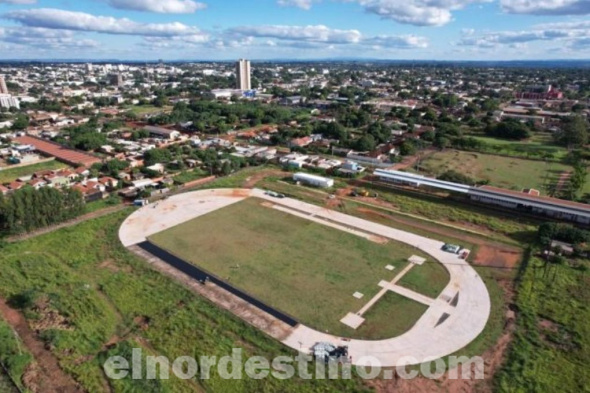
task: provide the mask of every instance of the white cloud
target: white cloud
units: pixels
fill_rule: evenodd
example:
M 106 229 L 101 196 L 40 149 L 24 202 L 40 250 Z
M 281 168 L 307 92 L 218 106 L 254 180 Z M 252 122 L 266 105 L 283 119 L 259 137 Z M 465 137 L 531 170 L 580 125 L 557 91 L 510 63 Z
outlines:
M 36 4 L 37 2 L 37 0 L 0 0 L 0 4 L 8 4 L 21 5 Z
M 505 12 L 521 14 L 546 15 L 583 15 L 590 14 L 590 1 L 586 0 L 500 0 L 501 7 Z
M 0 42 L 21 46 L 32 47 L 36 49 L 66 50 L 71 49 L 89 49 L 98 47 L 99 43 L 93 40 L 87 39 L 81 39 L 75 36 L 71 31 L 37 28 L 28 28 L 0 27 Z
M 174 13 L 178 14 L 191 13 L 207 8 L 206 4 L 190 0 L 108 0 L 109 5 L 115 8 L 138 11 L 143 11 L 159 13 Z
M 533 26 L 531 30 L 515 31 L 508 31 L 488 32 L 477 34 L 475 32 L 463 33 L 463 37 L 455 44 L 461 46 L 467 46 L 485 48 L 494 48 L 504 46 L 516 48 L 530 42 L 553 42 L 560 43 L 561 46 L 574 46 L 590 38 L 590 21 L 582 22 L 565 22 L 555 23 Z
M 375 14 L 385 19 L 389 19 L 401 23 L 422 26 L 440 26 L 449 23 L 452 19 L 452 11 L 459 10 L 471 4 L 488 2 L 491 0 L 347 0 L 357 2 L 364 7 L 367 12 Z
M 18 22 L 25 26 L 52 29 L 70 30 L 92 32 L 125 35 L 137 35 L 163 37 L 185 35 L 202 35 L 199 29 L 176 22 L 170 23 L 139 23 L 126 18 L 122 18 L 118 19 L 113 17 L 97 16 L 81 12 L 75 12 L 56 9 L 31 9 L 29 10 L 15 10 L 4 14 L 4 18 Z
M 278 0 L 277 3 L 282 6 L 290 6 L 297 7 L 302 9 L 307 10 L 311 9 L 312 4 L 315 0 Z
M 265 40 L 259 45 L 306 49 L 326 49 L 337 46 L 359 50 L 370 46 L 381 49 L 386 48 L 406 49 L 417 48 L 427 48 L 428 40 L 423 37 L 412 35 L 401 35 L 397 36 L 383 35 L 368 37 L 363 36 L 358 30 L 344 30 L 332 29 L 323 25 L 309 26 L 285 26 L 281 25 L 275 26 L 268 26 L 249 26 L 237 27 L 227 30 L 224 35 L 229 40 L 241 37 L 257 38 Z M 259 42 L 251 42 L 255 45 Z
M 246 26 L 231 28 L 226 32 L 231 35 L 246 36 L 264 38 L 277 39 L 299 41 L 325 43 L 343 44 L 348 43 L 356 43 L 360 41 L 362 34 L 357 30 L 346 30 L 332 29 L 322 25 L 296 26 L 274 25 L 264 25 L 262 26 Z
M 428 48 L 428 40 L 424 37 L 412 35 L 389 36 L 385 35 L 378 35 L 380 36 L 370 37 L 362 41 L 363 44 L 369 44 L 381 48 L 396 48 L 400 49 L 421 48 Z

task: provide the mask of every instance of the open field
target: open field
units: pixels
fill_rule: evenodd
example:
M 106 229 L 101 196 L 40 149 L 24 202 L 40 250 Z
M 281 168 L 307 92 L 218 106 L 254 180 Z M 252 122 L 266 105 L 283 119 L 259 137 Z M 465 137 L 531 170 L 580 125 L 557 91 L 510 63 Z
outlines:
M 357 337 L 374 339 L 394 337 L 404 332 L 397 329 L 410 327 L 417 319 L 411 302 L 400 302 L 398 307 L 391 308 L 384 317 L 395 315 L 407 319 L 403 325 L 384 324 L 366 330 L 362 328 L 356 331 L 341 324 L 340 319 L 349 312 L 357 311 L 380 290 L 378 283 L 382 280 L 390 281 L 407 263 L 407 258 L 414 254 L 427 257 L 410 246 L 392 241 L 382 244 L 263 206 L 261 200 L 250 198 L 154 235 L 149 239 L 157 245 L 231 283 L 274 307 L 291 315 L 302 322 L 319 330 L 346 337 Z M 384 269 L 388 263 L 396 267 L 394 273 Z M 364 294 L 363 299 L 357 299 L 352 296 L 357 291 Z M 440 278 L 443 289 L 449 278 L 447 272 L 446 279 Z M 432 293 L 432 289 L 424 288 L 428 292 Z
M 36 172 L 40 171 L 66 168 L 68 166 L 56 160 L 49 161 L 38 163 L 30 165 L 13 168 L 8 167 L 5 169 L 0 171 L 0 184 L 11 182 L 21 177 L 31 175 Z
M 244 356 L 260 355 L 269 359 L 292 353 L 283 345 L 209 302 L 189 291 L 173 280 L 149 268 L 145 261 L 133 255 L 120 244 L 117 229 L 132 210 L 123 211 L 21 242 L 4 245 L 1 256 L 0 297 L 11 298 L 32 289 L 39 297 L 50 295 L 49 307 L 64 317 L 71 328 L 63 330 L 48 322 L 40 330 L 40 336 L 59 360 L 62 367 L 80 383 L 85 390 L 94 392 L 165 391 L 183 392 L 206 391 L 248 392 L 275 391 L 304 393 L 309 392 L 357 392 L 365 390 L 358 379 L 333 381 L 292 379 L 288 381 L 281 381 L 271 378 L 256 380 L 245 378 L 238 380 L 224 380 L 214 371 L 209 380 L 178 380 L 146 381 L 127 379 L 116 382 L 107 382 L 101 367 L 105 358 L 112 355 L 128 355 L 131 347 L 139 345 L 144 351 L 174 358 L 181 355 L 196 356 L 223 356 L 231 354 L 232 347 L 244 347 Z M 40 322 L 39 315 L 26 310 L 26 314 L 31 322 Z
M 131 106 L 127 109 L 129 109 L 131 113 L 133 113 L 138 116 L 144 116 L 144 115 L 160 113 L 165 112 L 171 112 L 173 108 L 172 106 L 157 107 L 152 105 L 140 105 L 136 106 Z
M 540 190 L 545 196 L 556 185 L 561 174 L 573 170 L 569 166 L 557 163 L 537 161 L 515 158 L 511 158 L 486 154 L 451 150 L 438 152 L 425 159 L 421 164 L 422 171 L 428 175 L 437 176 L 448 170 L 454 170 L 478 181 L 489 181 L 490 185 L 519 191 L 525 188 L 534 188 Z
M 491 153 L 497 153 L 519 157 L 530 157 L 541 158 L 547 155 L 551 155 L 551 160 L 559 161 L 564 159 L 568 153 L 566 148 L 554 144 L 551 135 L 536 132 L 531 139 L 523 141 L 513 141 L 484 136 L 471 136 L 484 143 L 490 147 Z
M 519 311 L 515 340 L 503 369 L 496 379 L 497 392 L 529 391 L 534 392 L 587 392 L 590 385 L 590 375 L 586 369 L 590 359 L 590 309 L 587 305 L 590 301 L 590 276 L 587 271 L 567 265 L 548 264 L 544 261 L 533 256 L 521 274 L 516 305 Z M 576 261 L 583 266 L 590 267 L 590 261 Z

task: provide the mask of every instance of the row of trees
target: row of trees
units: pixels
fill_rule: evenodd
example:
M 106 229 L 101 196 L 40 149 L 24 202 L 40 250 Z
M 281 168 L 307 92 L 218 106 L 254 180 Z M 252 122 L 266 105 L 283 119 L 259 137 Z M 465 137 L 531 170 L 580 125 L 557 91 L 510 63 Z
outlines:
M 31 231 L 40 228 L 59 223 L 76 217 L 83 213 L 85 204 L 81 193 L 75 190 L 71 189 L 58 190 L 53 188 L 45 187 L 38 190 L 31 187 L 25 187 L 5 197 L 0 194 L 0 231 L 5 233 L 16 234 Z

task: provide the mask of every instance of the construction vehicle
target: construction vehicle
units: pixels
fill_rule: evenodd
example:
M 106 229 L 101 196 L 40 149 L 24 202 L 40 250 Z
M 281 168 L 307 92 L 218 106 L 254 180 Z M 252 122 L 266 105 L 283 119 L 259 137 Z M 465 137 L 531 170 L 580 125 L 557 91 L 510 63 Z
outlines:
M 365 189 L 361 188 L 355 188 L 350 194 L 350 196 L 355 197 L 370 197 L 377 198 L 378 194 L 376 193 L 371 193 Z

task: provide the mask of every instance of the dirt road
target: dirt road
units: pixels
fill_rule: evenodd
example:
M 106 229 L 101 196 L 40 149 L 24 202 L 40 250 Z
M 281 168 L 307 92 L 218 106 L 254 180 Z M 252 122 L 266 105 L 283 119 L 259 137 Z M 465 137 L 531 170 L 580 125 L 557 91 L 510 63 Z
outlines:
M 0 298 L 0 314 L 16 332 L 24 344 L 35 359 L 36 366 L 29 376 L 25 375 L 27 388 L 34 392 L 73 393 L 83 392 L 78 383 L 69 375 L 64 372 L 60 367 L 57 359 L 50 351 L 46 349 L 44 343 L 38 339 L 36 334 L 29 326 L 22 314 L 8 305 L 4 299 Z

